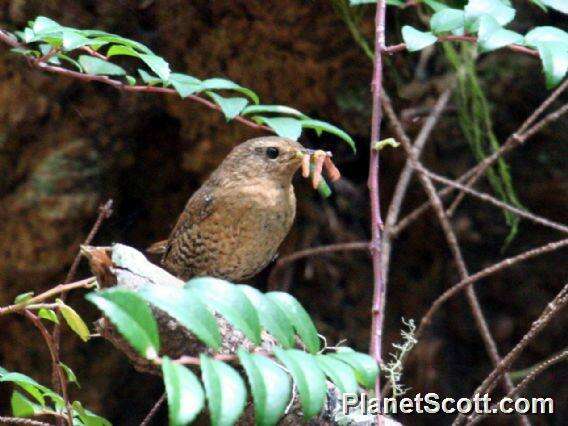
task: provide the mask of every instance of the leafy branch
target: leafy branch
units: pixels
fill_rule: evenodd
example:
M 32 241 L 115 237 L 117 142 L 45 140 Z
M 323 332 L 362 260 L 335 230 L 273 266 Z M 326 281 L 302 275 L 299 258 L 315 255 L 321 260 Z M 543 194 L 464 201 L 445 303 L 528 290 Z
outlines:
M 211 109 L 222 112 L 228 121 L 234 120 L 255 129 L 274 132 L 280 136 L 296 140 L 300 137 L 304 129 L 313 129 L 319 137 L 325 131 L 345 141 L 355 152 L 355 142 L 345 131 L 327 122 L 311 118 L 296 109 L 286 106 L 260 104 L 259 96 L 253 91 L 230 80 L 222 78 L 212 78 L 204 80 L 185 74 L 172 72 L 167 61 L 139 42 L 117 35 L 98 30 L 83 30 L 63 26 L 47 17 L 39 16 L 23 30 L 13 34 L 0 30 L 0 40 L 12 47 L 12 51 L 26 58 L 29 65 L 43 71 L 58 74 L 88 82 L 95 81 L 106 84 L 124 92 L 144 92 L 177 95 L 201 104 Z M 114 62 L 118 56 L 134 58 L 143 63 L 146 68 L 138 68 L 136 76 L 128 73 L 126 69 Z

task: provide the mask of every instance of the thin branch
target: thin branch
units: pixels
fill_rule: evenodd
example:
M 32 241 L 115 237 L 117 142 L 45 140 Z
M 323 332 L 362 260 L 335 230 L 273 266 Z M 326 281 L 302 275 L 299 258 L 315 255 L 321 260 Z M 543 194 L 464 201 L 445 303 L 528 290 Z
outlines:
M 419 171 L 434 180 L 444 184 L 461 190 L 481 200 L 492 204 L 502 209 L 512 212 L 518 216 L 566 234 L 568 234 L 568 226 L 555 222 L 510 205 L 495 198 L 486 193 L 479 192 L 457 182 L 439 175 L 427 169 L 420 164 L 415 165 Z
M 154 405 L 140 424 L 140 426 L 148 426 L 153 418 L 157 413 L 160 408 L 163 404 L 166 398 L 166 393 L 164 392 Z
M 26 317 L 30 319 L 42 335 L 50 353 L 53 371 L 57 371 L 58 382 L 60 387 L 67 411 L 67 421 L 69 426 L 73 426 L 73 421 L 72 410 L 67 391 L 67 380 L 61 366 L 58 354 L 54 345 L 53 339 L 52 337 L 39 318 L 29 311 L 26 310 L 24 313 Z
M 390 257 L 392 246 L 392 232 L 399 217 L 401 206 L 406 194 L 407 189 L 411 180 L 414 170 L 408 158 L 397 182 L 393 196 L 390 203 L 385 222 L 385 226 L 381 249 L 382 257 L 383 275 L 385 286 L 388 281 L 388 274 L 390 263 Z M 452 83 L 440 96 L 417 136 L 413 144 L 413 149 L 416 154 L 417 158 L 419 158 L 427 140 L 432 132 L 442 113 L 445 109 L 452 93 L 454 84 Z
M 379 151 L 373 147 L 380 139 L 380 128 L 383 114 L 381 104 L 383 91 L 382 86 L 383 71 L 382 52 L 385 47 L 386 7 L 386 0 L 378 0 L 376 5 L 375 26 L 375 51 L 373 77 L 371 85 L 372 91 L 372 107 L 370 151 L 368 185 L 371 208 L 371 242 L 370 247 L 373 269 L 373 286 L 372 319 L 370 345 L 370 352 L 379 365 L 382 363 L 382 353 L 381 349 L 383 326 L 385 288 L 382 275 L 382 257 L 380 252 L 382 224 L 380 206 Z M 380 400 L 381 398 L 380 375 L 375 382 L 375 396 Z M 382 416 L 378 415 L 377 421 L 379 425 L 383 424 Z
M 80 288 L 84 288 L 86 289 L 94 287 L 96 283 L 96 279 L 93 276 L 85 279 L 71 283 L 65 284 L 60 284 L 44 292 L 37 296 L 33 297 L 24 303 L 10 305 L 2 308 L 0 308 L 0 316 L 6 315 L 8 314 L 21 312 L 25 310 L 27 305 L 31 305 L 39 303 L 63 293 Z
M 462 35 L 447 35 L 445 36 L 439 36 L 437 40 L 441 42 L 448 41 L 468 42 L 473 44 L 477 44 L 478 39 L 474 36 Z M 537 58 L 540 56 L 538 51 L 516 44 L 512 44 L 512 45 L 505 46 L 510 50 L 520 53 L 526 54 Z M 383 51 L 383 53 L 392 54 L 407 50 L 407 47 L 405 43 L 401 43 L 399 44 L 393 45 L 386 47 Z
M 9 417 L 0 416 L 0 424 L 5 425 L 13 425 L 36 426 L 52 426 L 48 423 L 25 418 L 21 418 Z
M 104 220 L 109 218 L 112 214 L 113 200 L 109 199 L 105 204 L 99 206 L 99 213 L 96 220 L 84 241 L 82 245 L 90 245 L 92 241 L 98 232 Z M 71 282 L 75 276 L 82 256 L 81 254 L 81 250 L 79 249 L 66 276 L 65 283 Z M 59 312 L 56 313 L 60 321 L 54 325 L 52 332 L 53 340 L 56 352 L 59 353 L 60 349 L 61 321 L 61 316 Z M 56 372 L 52 371 L 52 383 L 57 391 L 57 381 Z M 67 296 L 67 292 L 63 292 L 60 299 L 64 302 Z
M 330 254 L 343 251 L 365 251 L 369 250 L 370 242 L 349 242 L 345 243 L 339 243 L 304 249 L 295 252 L 289 255 L 284 256 L 278 259 L 272 269 L 268 281 L 268 286 L 271 288 L 276 288 L 275 283 L 278 272 L 284 267 L 292 263 L 307 257 Z
M 523 144 L 537 132 L 547 125 L 558 119 L 568 111 L 566 105 L 558 110 L 546 116 L 527 130 L 528 126 L 535 121 L 539 114 L 556 99 L 564 91 L 568 88 L 568 79 L 566 79 L 537 109 L 534 113 L 529 116 L 521 126 L 517 132 L 513 133 L 501 147 L 465 173 L 455 180 L 457 183 L 464 183 L 469 179 L 473 180 L 467 184 L 470 185 L 483 175 L 486 170 L 501 157 L 515 148 Z M 397 235 L 403 230 L 416 220 L 431 207 L 431 203 L 427 201 L 415 209 L 398 222 L 397 226 L 393 230 L 393 235 Z M 454 192 L 454 188 L 448 187 L 440 191 L 438 195 L 443 198 Z M 450 214 L 452 211 L 452 207 L 450 207 Z M 524 129 L 523 133 L 519 132 Z
M 109 85 L 120 91 L 131 92 L 159 93 L 179 96 L 178 92 L 174 89 L 163 87 L 135 85 L 131 86 L 118 80 L 112 79 L 107 76 L 86 74 L 38 61 L 28 60 L 29 65 L 42 71 L 61 75 L 77 79 L 86 82 L 90 82 L 94 81 Z M 270 132 L 274 132 L 270 127 L 258 124 L 249 119 L 239 115 L 234 118 L 234 120 L 251 128 Z M 190 95 L 184 98 L 205 106 L 210 109 L 221 112 L 221 108 L 214 103 L 198 95 Z M 10 36 L 7 32 L 0 30 L 0 41 L 13 47 L 26 47 Z
M 385 93 L 383 100 L 383 105 L 400 142 L 405 150 L 413 168 L 417 169 L 419 179 L 433 206 L 451 251 L 460 276 L 462 280 L 468 279 L 469 275 L 457 238 L 447 216 L 442 203 L 429 176 L 422 170 L 418 159 L 412 148 L 410 140 L 406 134 L 392 106 L 390 99 Z M 501 359 L 497 347 L 485 318 L 475 291 L 472 287 L 468 287 L 466 291 L 467 298 L 478 329 L 481 335 L 487 351 L 494 365 L 498 365 Z M 504 380 L 505 389 L 509 390 L 513 388 L 513 384 L 508 375 L 505 375 Z M 522 424 L 530 424 L 524 416 L 520 418 Z
M 502 271 L 527 260 L 541 255 L 555 251 L 568 246 L 568 239 L 564 239 L 533 249 L 529 250 L 518 255 L 508 258 L 486 268 L 470 276 L 466 279 L 461 281 L 453 286 L 436 299 L 423 317 L 416 332 L 417 339 L 423 334 L 425 328 L 432 322 L 432 318 L 445 302 L 462 291 L 467 287 L 472 285 L 482 279 L 494 274 Z
M 531 370 L 527 376 L 511 391 L 504 397 L 512 399 L 519 394 L 533 381 L 541 374 L 548 369 L 561 362 L 568 359 L 568 348 L 559 353 L 555 354 L 539 364 Z M 471 425 L 476 424 L 488 415 L 484 412 L 467 424 Z M 495 409 L 499 408 L 501 401 L 492 405 L 489 410 L 491 413 Z
M 512 364 L 520 355 L 524 350 L 534 339 L 568 303 L 568 282 L 560 291 L 554 299 L 547 305 L 538 319 L 533 322 L 530 329 L 517 344 L 502 360 L 476 390 L 472 394 L 487 394 L 492 391 L 499 377 L 504 374 Z M 477 416 L 473 414 L 466 419 L 464 415 L 458 416 L 452 425 L 459 425 L 466 421 L 471 422 Z

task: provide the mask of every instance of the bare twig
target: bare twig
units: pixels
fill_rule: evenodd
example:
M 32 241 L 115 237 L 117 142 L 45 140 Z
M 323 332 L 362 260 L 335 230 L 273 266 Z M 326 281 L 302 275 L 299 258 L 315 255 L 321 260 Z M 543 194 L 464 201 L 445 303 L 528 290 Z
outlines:
M 269 288 L 276 288 L 276 278 L 281 269 L 287 265 L 302 259 L 308 257 L 326 254 L 330 254 L 343 251 L 365 251 L 369 250 L 369 242 L 349 242 L 347 243 L 339 243 L 305 249 L 297 251 L 289 255 L 279 258 L 272 269 L 268 281 Z
M 533 368 L 525 378 L 511 391 L 504 397 L 512 399 L 519 394 L 533 381 L 541 374 L 548 369 L 561 362 L 568 359 L 568 349 L 566 349 L 550 357 Z M 471 425 L 476 424 L 487 416 L 487 413 L 482 413 L 467 424 Z M 490 407 L 489 412 L 493 412 L 494 409 L 498 409 L 501 402 L 497 402 Z
M 521 217 L 563 233 L 568 233 L 568 226 L 552 221 L 507 204 L 485 193 L 479 192 L 457 182 L 439 175 L 425 168 L 421 164 L 417 164 L 416 166 L 420 172 L 428 176 L 433 180 L 437 181 L 451 187 L 457 188 L 481 200 L 492 204 L 505 210 L 510 211 Z
M 458 241 L 447 216 L 442 203 L 429 176 L 423 170 L 412 147 L 410 140 L 406 134 L 393 108 L 389 97 L 385 95 L 383 98 L 383 105 L 400 142 L 405 150 L 413 168 L 417 169 L 419 179 L 435 211 L 451 251 L 460 276 L 462 280 L 468 279 L 469 275 Z M 473 287 L 468 287 L 466 291 L 466 296 L 478 329 L 481 335 L 487 351 L 494 365 L 498 365 L 501 360 L 496 344 L 492 336 Z M 513 384 L 507 374 L 504 378 L 504 384 L 507 390 L 513 389 Z M 522 424 L 529 424 L 524 415 L 521 419 Z
M 99 206 L 99 213 L 97 218 L 90 231 L 84 241 L 82 245 L 90 245 L 92 241 L 98 232 L 104 220 L 110 217 L 112 214 L 113 199 L 109 199 L 105 204 Z M 79 248 L 66 277 L 65 283 L 71 282 L 75 276 L 81 259 L 81 252 Z M 55 349 L 58 354 L 60 349 L 61 326 L 60 321 L 54 325 L 52 333 Z M 57 374 L 55 370 L 52 373 L 52 382 L 55 389 L 58 390 L 57 382 Z M 67 292 L 63 292 L 60 299 L 64 302 L 67 296 Z M 58 319 L 61 320 L 61 316 L 59 312 L 57 312 Z
M 500 148 L 471 169 L 458 178 L 455 182 L 463 183 L 467 182 L 468 187 L 472 185 L 484 174 L 487 169 L 501 157 L 515 148 L 523 144 L 541 129 L 559 118 L 567 112 L 567 104 L 554 112 L 549 114 L 530 127 L 536 120 L 540 114 L 558 98 L 568 87 L 568 78 L 563 83 L 543 101 L 539 107 L 529 116 L 516 132 L 512 134 Z M 430 208 L 431 202 L 425 202 L 410 213 L 398 222 L 397 226 L 393 228 L 393 235 L 397 235 Z M 439 192 L 439 196 L 443 198 L 453 192 L 454 188 L 449 187 Z M 447 212 L 451 215 L 459 202 L 459 196 Z
M 560 291 L 554 299 L 547 305 L 538 319 L 533 322 L 530 329 L 517 344 L 501 361 L 476 390 L 472 394 L 485 394 L 491 392 L 495 386 L 498 378 L 505 373 L 512 364 L 520 355 L 524 350 L 553 318 L 568 304 L 568 282 Z M 452 425 L 459 425 L 466 421 L 470 422 L 477 416 L 473 414 L 466 419 L 464 415 L 458 416 Z
M 29 311 L 26 310 L 24 313 L 26 317 L 30 319 L 42 335 L 50 353 L 53 371 L 57 372 L 58 381 L 67 410 L 67 421 L 69 426 L 73 426 L 73 421 L 72 410 L 67 391 L 67 380 L 61 366 L 58 354 L 54 345 L 53 339 L 52 337 L 39 318 Z
M 386 287 L 388 280 L 388 274 L 390 262 L 390 257 L 392 245 L 392 232 L 399 217 L 401 206 L 414 171 L 408 158 L 400 175 L 386 216 L 384 233 L 381 246 L 383 273 L 383 277 Z M 446 106 L 450 98 L 453 88 L 453 83 L 440 96 L 435 105 L 416 138 L 413 144 L 413 149 L 419 159 L 425 144 L 428 139 Z
M 143 420 L 140 424 L 140 426 L 148 426 L 155 415 L 163 404 L 166 398 L 166 393 L 164 392 L 161 396 L 156 402 Z
M 380 366 L 382 359 L 382 352 L 381 347 L 384 310 L 383 300 L 385 296 L 385 289 L 382 274 L 382 257 L 380 252 L 382 224 L 380 208 L 379 157 L 379 151 L 373 147 L 380 139 L 380 129 L 382 118 L 381 98 L 383 93 L 382 86 L 383 69 L 382 52 L 385 47 L 386 5 L 386 0 L 378 0 L 376 5 L 375 26 L 375 50 L 372 89 L 372 113 L 368 186 L 371 206 L 371 242 L 370 246 L 373 268 L 373 286 L 372 319 L 370 345 L 370 352 Z M 381 396 L 380 375 L 375 382 L 375 396 L 380 400 Z M 383 424 L 382 416 L 378 415 L 377 420 L 379 426 Z
M 532 258 L 551 252 L 555 251 L 568 246 L 568 239 L 563 239 L 522 253 L 516 256 L 511 257 L 488 267 L 474 274 L 454 285 L 435 300 L 423 317 L 416 333 L 417 339 L 423 334 L 424 330 L 431 322 L 434 315 L 441 307 L 444 303 L 467 287 L 472 285 L 482 279 Z

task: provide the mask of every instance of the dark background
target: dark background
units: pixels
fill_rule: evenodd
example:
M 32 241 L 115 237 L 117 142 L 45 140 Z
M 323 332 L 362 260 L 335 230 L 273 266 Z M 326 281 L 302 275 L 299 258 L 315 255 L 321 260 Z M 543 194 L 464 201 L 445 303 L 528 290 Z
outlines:
M 166 237 L 189 196 L 235 144 L 259 134 L 237 123 L 226 124 L 222 115 L 174 97 L 120 93 L 107 86 L 89 84 L 32 70 L 3 47 L 0 61 L 0 305 L 9 304 L 17 294 L 30 290 L 41 291 L 62 281 L 74 255 L 96 217 L 98 205 L 112 197 L 116 209 L 94 240 L 99 246 L 119 242 L 141 248 Z M 173 69 L 199 77 L 227 77 L 258 92 L 263 102 L 288 105 L 347 129 L 357 140 L 359 152 L 356 157 L 338 140 L 303 136 L 304 145 L 330 148 L 344 176 L 329 200 L 323 200 L 302 181 L 297 182 L 299 216 L 280 254 L 311 246 L 368 239 L 367 150 L 370 114 L 370 64 L 328 1 L 233 1 L 21 0 L 0 2 L 0 25 L 7 30 L 20 29 L 39 14 L 73 27 L 104 29 L 142 42 L 169 61 Z M 367 255 L 359 251 L 305 260 L 292 265 L 277 281 L 300 299 L 317 320 L 320 330 L 332 344 L 342 339 L 363 352 L 368 349 L 372 287 L 371 266 Z M 463 296 L 446 304 L 420 343 L 405 370 L 403 383 L 414 392 L 437 392 L 443 396 L 469 396 L 491 368 Z M 137 425 L 163 391 L 160 379 L 135 372 L 124 356 L 104 341 L 95 339 L 85 344 L 65 328 L 61 358 L 77 372 L 82 388 L 71 387 L 73 398 L 119 425 Z M 394 247 L 388 293 L 385 352 L 400 338 L 401 317 L 419 319 L 436 296 L 459 280 L 435 217 L 429 213 L 402 234 Z M 541 257 L 477 283 L 481 303 L 502 354 L 511 349 L 567 279 L 565 251 Z M 524 207 L 562 223 L 568 219 L 566 170 L 568 121 L 563 119 L 550 126 L 508 157 L 515 188 Z M 547 95 L 538 60 L 501 50 L 483 59 L 482 80 L 491 104 L 497 135 L 502 142 Z M 523 221 L 513 244 L 501 252 L 508 230 L 500 211 L 467 198 L 453 219 L 470 271 L 476 271 L 503 258 L 559 238 L 557 233 Z M 449 69 L 437 53 L 427 64 L 425 76 L 415 77 L 418 56 L 404 53 L 392 58 L 385 80 L 399 110 L 433 105 Z M 19 371 L 49 385 L 49 356 L 36 330 L 20 316 L 0 320 L 0 365 L 11 371 Z M 461 133 L 452 104 L 431 138 L 423 157 L 430 168 L 449 176 L 457 176 L 476 163 Z M 534 419 L 534 424 L 568 424 L 568 369 L 565 362 L 542 375 L 527 389 L 527 396 L 555 397 L 557 414 Z M 516 370 L 530 366 L 566 346 L 565 314 L 551 323 L 515 364 Z M 540 24 L 566 26 L 565 16 L 544 13 L 527 2 L 519 2 L 514 29 L 521 32 Z M 404 159 L 402 150 L 385 149 L 381 162 L 381 194 L 383 206 L 387 205 Z M 398 44 L 401 24 L 416 22 L 414 11 L 393 12 L 389 7 L 388 39 Z M 85 318 L 95 320 L 98 314 L 77 292 L 68 299 Z M 404 214 L 425 199 L 422 188 L 414 181 L 402 210 Z M 402 418 L 406 424 L 448 424 L 451 417 L 417 416 Z M 0 413 L 8 414 L 8 385 L 0 389 Z M 373 8 L 369 8 L 362 24 L 364 33 L 371 36 Z M 264 290 L 269 268 L 253 283 Z M 485 421 L 485 424 L 512 424 L 511 417 Z M 423 121 L 405 123 L 412 134 Z M 84 263 L 80 270 L 81 278 L 89 273 Z M 484 181 L 478 187 L 491 191 Z

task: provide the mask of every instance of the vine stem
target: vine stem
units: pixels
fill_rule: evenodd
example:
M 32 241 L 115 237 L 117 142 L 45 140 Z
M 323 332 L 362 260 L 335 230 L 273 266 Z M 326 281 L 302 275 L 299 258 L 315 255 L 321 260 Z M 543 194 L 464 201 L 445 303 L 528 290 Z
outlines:
M 381 254 L 380 250 L 381 242 L 381 234 L 383 226 L 380 209 L 379 150 L 375 149 L 375 145 L 380 139 L 380 129 L 382 118 L 382 108 L 381 103 L 383 68 L 382 53 L 385 46 L 386 0 L 377 0 L 375 23 L 375 49 L 372 85 L 372 113 L 368 185 L 371 209 L 371 240 L 370 247 L 373 269 L 373 284 L 372 319 L 370 343 L 370 352 L 379 365 L 382 363 L 382 354 L 381 347 L 384 318 L 384 298 L 386 293 L 382 275 Z M 381 396 L 380 377 L 378 375 L 375 386 L 375 396 L 380 400 Z M 382 416 L 377 416 L 378 425 L 383 425 Z

